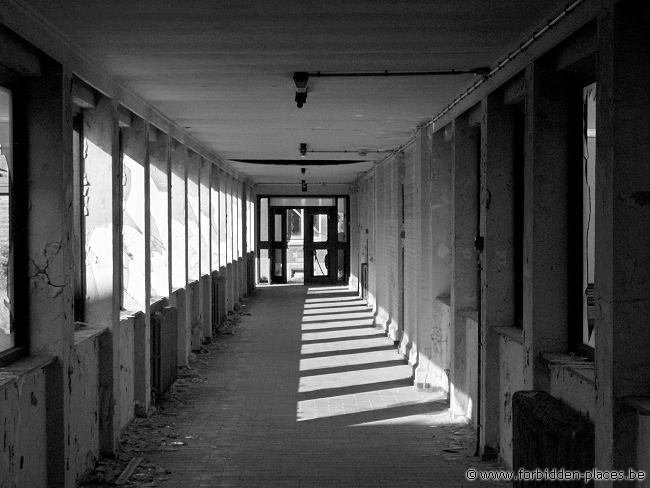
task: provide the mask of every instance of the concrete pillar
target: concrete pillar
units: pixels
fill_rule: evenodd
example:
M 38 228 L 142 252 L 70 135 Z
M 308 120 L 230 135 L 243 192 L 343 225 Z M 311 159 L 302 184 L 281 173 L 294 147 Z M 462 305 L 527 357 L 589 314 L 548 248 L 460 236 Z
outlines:
M 241 238 L 241 269 L 242 271 L 240 280 L 241 288 L 240 294 L 244 297 L 248 295 L 247 289 L 248 275 L 248 246 L 247 242 L 248 238 L 248 189 L 243 183 L 241 186 Z
M 526 102 L 524 185 L 523 302 L 524 352 L 524 386 L 528 389 L 542 389 L 548 391 L 548 372 L 540 360 L 540 352 L 563 352 L 568 350 L 568 283 L 569 189 L 567 183 L 570 127 L 569 120 L 570 103 L 566 79 L 553 66 L 546 66 L 543 61 L 538 61 L 526 68 Z
M 48 370 L 47 385 L 47 485 L 53 487 L 74 487 L 74 471 L 69 465 L 71 440 L 66 426 L 74 417 L 73 407 L 70 403 L 69 390 L 65 385 L 73 340 L 73 272 L 74 244 L 71 239 L 73 228 L 71 209 L 73 204 L 72 129 L 70 89 L 70 75 L 57 64 L 42 62 L 42 76 L 25 80 L 14 101 L 17 108 L 16 129 L 15 160 L 30 163 L 14 166 L 13 179 L 28 185 L 28 192 L 17 192 L 14 199 L 15 211 L 23 217 L 14 241 L 14 254 L 18 262 L 28 263 L 28 273 L 16 273 L 14 288 L 30 295 L 28 300 L 16 292 L 15 317 L 16 322 L 30 325 L 17 330 L 17 339 L 27 346 L 31 355 L 50 354 L 57 357 L 56 363 Z M 29 334 L 21 336 L 21 329 Z
M 420 220 L 419 251 L 421 262 L 418 272 L 418 326 L 416 339 L 417 343 L 417 367 L 414 373 L 414 384 L 421 389 L 427 389 L 433 386 L 431 382 L 435 377 L 437 366 L 433 359 L 433 342 L 432 335 L 433 313 L 433 297 L 439 292 L 434 290 L 433 265 L 431 257 L 433 253 L 432 212 L 432 200 L 433 196 L 432 187 L 432 128 L 421 128 L 416 142 L 419 155 L 418 177 L 419 181 L 419 196 L 418 200 Z
M 403 231 L 404 255 L 404 270 L 403 285 L 404 289 L 403 310 L 404 315 L 403 326 L 403 334 L 400 342 L 399 351 L 407 357 L 412 366 L 417 362 L 417 346 L 419 269 L 422 265 L 420 251 L 420 238 L 422 222 L 420 218 L 421 202 L 420 159 L 421 155 L 419 144 L 414 143 L 404 149 L 404 193 L 403 197 L 405 222 Z
M 187 166 L 186 193 L 186 251 L 188 282 L 186 289 L 186 326 L 189 333 L 191 349 L 196 350 L 200 349 L 202 339 L 203 329 L 201 318 L 202 315 L 199 284 L 200 274 L 201 245 L 200 238 L 200 196 L 199 192 L 200 176 L 200 168 L 201 156 L 189 150 L 186 162 Z
M 636 439 L 640 423 L 638 415 L 629 407 L 626 398 L 632 396 L 649 398 L 650 394 L 650 335 L 647 330 L 650 311 L 650 200 L 650 167 L 647 162 L 650 151 L 650 93 L 647 88 L 650 84 L 650 32 L 648 28 L 650 13 L 648 3 L 625 0 L 611 5 L 600 17 L 598 23 L 599 59 L 597 95 L 597 134 L 595 242 L 595 287 L 597 307 L 600 311 L 595 327 L 596 340 L 595 355 L 597 385 L 596 426 L 596 466 L 601 469 L 624 469 L 637 466 Z
M 396 343 L 401 341 L 404 322 L 404 299 L 403 252 L 404 244 L 403 199 L 402 190 L 404 171 L 403 153 L 399 152 L 390 163 L 390 190 L 391 199 L 390 220 L 392 224 L 389 230 L 390 235 L 389 246 L 394 256 L 390 261 L 392 276 L 392 288 L 390 308 L 391 312 L 390 322 L 388 326 L 388 337 Z
M 123 272 L 122 280 L 123 286 L 122 302 L 125 309 L 135 313 L 143 312 L 145 318 L 136 320 L 134 357 L 136 361 L 135 368 L 135 401 L 140 415 L 148 412 L 151 401 L 150 354 L 150 335 L 148 314 L 150 294 L 150 263 L 148 257 L 149 246 L 147 237 L 149 229 L 148 218 L 149 214 L 148 191 L 149 184 L 148 159 L 148 126 L 142 119 L 132 116 L 130 126 L 121 128 L 122 140 L 122 172 L 123 211 L 122 220 Z
M 480 230 L 484 248 L 480 256 L 481 268 L 481 300 L 480 307 L 481 335 L 480 443 L 482 455 L 490 456 L 496 452 L 499 441 L 499 411 L 501 399 L 499 395 L 499 338 L 493 328 L 501 326 L 512 326 L 514 319 L 513 205 L 514 198 L 512 181 L 513 167 L 513 122 L 512 107 L 504 104 L 501 92 L 495 92 L 482 101 L 480 191 Z
M 210 339 L 212 336 L 212 332 L 211 269 L 211 251 L 210 247 L 211 233 L 210 215 L 211 209 L 210 203 L 211 193 L 210 189 L 211 179 L 211 171 L 212 163 L 206 160 L 201 160 L 200 167 L 200 184 L 199 188 L 200 200 L 200 260 L 201 292 L 200 292 L 202 332 L 203 337 Z
M 451 311 L 450 336 L 452 341 L 451 348 L 451 406 L 453 415 L 471 417 L 474 405 L 470 405 L 472 397 L 476 399 L 477 384 L 466 384 L 467 369 L 471 366 L 466 362 L 476 360 L 476 351 L 468 351 L 466 328 L 467 317 L 466 312 L 478 312 L 478 257 L 475 247 L 474 241 L 478 233 L 479 199 L 480 128 L 471 123 L 470 114 L 466 112 L 452 122 L 452 179 L 451 192 L 452 196 L 451 227 L 451 286 L 450 299 Z
M 187 231 L 186 227 L 187 215 L 186 183 L 187 177 L 187 149 L 175 140 L 171 144 L 170 179 L 171 218 L 170 237 L 171 283 L 170 294 L 179 296 L 171 303 L 177 308 L 177 320 L 179 328 L 177 332 L 178 346 L 178 366 L 185 366 L 189 365 L 189 357 L 191 345 L 191 333 L 190 324 L 187 320 L 186 308 L 187 296 L 185 289 L 187 282 Z M 176 292 L 180 290 L 184 290 L 182 294 Z
M 120 245 L 115 245 L 115 239 L 121 240 L 121 182 L 119 166 L 119 144 L 116 107 L 112 101 L 103 97 L 97 97 L 95 107 L 84 109 L 82 135 L 83 133 L 85 197 L 83 206 L 85 234 L 85 286 L 84 321 L 91 324 L 108 326 L 112 332 L 100 342 L 109 349 L 100 351 L 102 370 L 106 372 L 100 379 L 103 394 L 100 403 L 100 447 L 103 453 L 112 453 L 118 444 L 121 388 L 120 377 L 120 323 L 119 319 L 121 286 L 120 275 L 121 270 Z
M 451 182 L 452 160 L 451 143 L 448 131 L 441 129 L 431 135 L 430 204 L 431 247 L 427 257 L 431 262 L 431 293 L 428 299 L 432 301 L 437 300 L 448 301 L 451 279 Z M 432 310 L 432 317 L 430 333 L 431 337 L 431 362 L 433 370 L 429 382 L 432 388 L 447 390 L 448 386 L 447 372 L 450 368 L 449 324 L 445 314 L 434 313 L 437 307 Z
M 360 292 L 359 285 L 359 255 L 360 249 L 358 228 L 359 224 L 358 219 L 358 188 L 355 184 L 351 189 L 349 194 L 350 202 L 350 209 L 348 217 L 350 221 L 349 224 L 349 233 L 348 237 L 350 241 L 350 269 L 349 284 L 348 284 L 350 291 Z

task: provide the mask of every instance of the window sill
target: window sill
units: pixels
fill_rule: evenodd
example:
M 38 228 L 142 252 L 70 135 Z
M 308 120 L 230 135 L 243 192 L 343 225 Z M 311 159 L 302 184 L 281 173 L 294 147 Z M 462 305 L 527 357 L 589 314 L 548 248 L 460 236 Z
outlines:
M 8 385 L 17 381 L 22 377 L 27 375 L 39 369 L 43 369 L 55 361 L 55 356 L 47 355 L 39 355 L 37 356 L 27 356 L 9 365 L 0 368 L 0 388 L 4 388 Z
M 542 359 L 549 370 L 555 368 L 564 368 L 568 370 L 572 373 L 593 384 L 595 383 L 595 366 L 592 360 L 582 355 L 567 353 L 549 353 L 541 353 Z
M 74 342 L 75 346 L 76 346 L 84 342 L 84 341 L 91 340 L 99 336 L 109 329 L 107 326 L 98 326 L 80 322 L 75 322 Z
M 524 343 L 523 336 L 523 330 L 517 327 L 511 326 L 492 327 L 492 330 L 502 337 L 509 339 L 521 345 Z

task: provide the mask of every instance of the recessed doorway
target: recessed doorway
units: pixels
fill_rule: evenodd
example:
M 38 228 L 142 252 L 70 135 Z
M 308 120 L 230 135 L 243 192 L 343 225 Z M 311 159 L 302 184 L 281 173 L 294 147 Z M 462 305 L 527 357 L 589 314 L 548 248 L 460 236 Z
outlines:
M 312 284 L 343 283 L 347 281 L 349 274 L 349 244 L 348 199 L 346 195 L 335 197 L 259 197 L 258 226 L 259 245 L 258 262 L 258 275 L 260 283 L 299 283 Z

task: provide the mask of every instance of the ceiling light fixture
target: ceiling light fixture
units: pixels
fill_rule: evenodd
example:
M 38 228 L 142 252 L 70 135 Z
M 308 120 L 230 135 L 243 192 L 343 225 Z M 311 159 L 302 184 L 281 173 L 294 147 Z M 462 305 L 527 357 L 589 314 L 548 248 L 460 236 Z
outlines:
M 308 83 L 309 77 L 309 73 L 305 72 L 293 72 L 293 80 L 296 87 L 295 101 L 298 108 L 302 108 L 307 99 Z
M 370 153 L 382 153 L 391 152 L 393 149 L 376 149 L 374 150 L 362 148 L 357 150 L 306 150 L 306 152 L 313 153 L 355 153 L 361 156 L 366 156 Z

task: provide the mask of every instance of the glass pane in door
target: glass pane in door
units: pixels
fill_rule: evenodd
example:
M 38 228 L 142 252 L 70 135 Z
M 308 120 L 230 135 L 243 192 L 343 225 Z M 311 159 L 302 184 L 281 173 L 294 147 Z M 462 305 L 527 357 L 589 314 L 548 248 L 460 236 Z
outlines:
M 328 268 L 329 262 L 327 249 L 316 249 L 312 251 L 313 269 L 313 277 L 319 277 L 328 276 Z
M 280 214 L 274 214 L 274 241 L 277 242 L 282 242 L 282 215 Z
M 282 249 L 276 248 L 274 251 L 274 262 L 273 277 L 282 277 L 283 273 L 283 262 Z
M 328 238 L 328 214 L 313 214 L 313 242 L 327 242 Z

